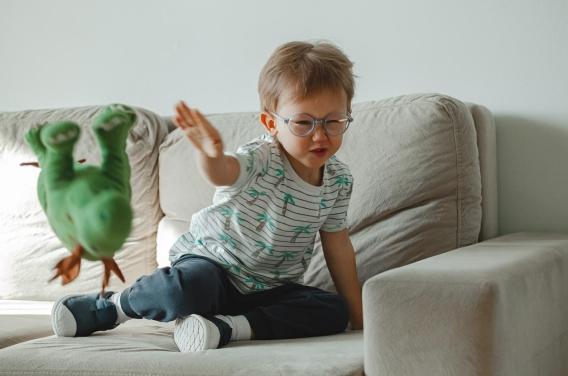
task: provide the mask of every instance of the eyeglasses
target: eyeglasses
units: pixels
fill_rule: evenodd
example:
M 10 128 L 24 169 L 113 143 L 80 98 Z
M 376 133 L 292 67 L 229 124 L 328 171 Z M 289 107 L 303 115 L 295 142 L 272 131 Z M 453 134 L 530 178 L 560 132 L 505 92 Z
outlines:
M 333 113 L 322 119 L 317 119 L 310 115 L 304 113 L 292 115 L 290 118 L 285 118 L 276 113 L 270 113 L 284 122 L 289 128 L 292 134 L 301 137 L 305 137 L 311 134 L 315 131 L 317 125 L 321 124 L 325 133 L 330 136 L 337 136 L 343 134 L 348 128 L 353 119 L 349 113 Z

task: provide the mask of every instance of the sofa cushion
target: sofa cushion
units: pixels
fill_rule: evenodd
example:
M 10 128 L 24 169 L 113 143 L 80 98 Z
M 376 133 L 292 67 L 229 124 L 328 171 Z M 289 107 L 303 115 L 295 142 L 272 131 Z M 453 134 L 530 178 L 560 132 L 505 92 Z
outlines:
M 44 301 L 4 300 L 0 300 L 0 348 L 7 347 L 22 342 L 33 339 L 53 335 L 50 317 L 52 302 Z
M 37 161 L 35 156 L 24 142 L 24 135 L 30 128 L 45 122 L 60 120 L 73 120 L 81 126 L 82 134 L 73 154 L 77 160 L 85 158 L 87 164 L 98 164 L 100 160 L 99 148 L 90 129 L 92 120 L 103 107 L 91 106 L 90 107 L 50 110 L 24 111 L 0 114 L 0 170 L 4 173 L 5 184 L 0 185 L 0 252 L 2 259 L 0 266 L 0 299 L 18 299 L 51 300 L 68 293 L 89 292 L 100 290 L 103 272 L 102 263 L 83 261 L 79 278 L 63 287 L 59 280 L 47 283 L 53 272 L 52 268 L 60 259 L 70 255 L 52 231 L 40 206 L 36 192 L 36 186 L 39 168 L 18 166 L 22 162 Z M 131 168 L 132 200 L 134 214 L 133 228 L 122 249 L 114 257 L 129 284 L 141 275 L 152 271 L 155 267 L 155 239 L 157 224 L 162 214 L 158 204 L 158 179 L 157 166 L 159 145 L 167 133 L 167 126 L 161 118 L 146 110 L 135 109 L 138 119 L 127 140 L 127 147 Z M 121 289 L 125 286 L 116 277 L 112 277 L 109 289 Z
M 222 348 L 192 353 L 179 353 L 173 339 L 173 321 L 167 324 L 145 320 L 131 320 L 111 331 L 98 332 L 88 337 L 69 338 L 52 336 L 22 343 L 0 350 L 0 373 L 24 375 L 28 374 L 57 375 L 234 375 L 325 375 L 334 376 L 363 375 L 363 331 L 352 331 L 334 335 L 297 339 L 275 340 L 234 341 Z
M 383 271 L 476 242 L 481 226 L 481 186 L 476 134 L 471 114 L 462 102 L 447 96 L 435 94 L 416 94 L 353 105 L 354 121 L 344 138 L 338 157 L 350 166 L 354 179 L 354 185 L 348 215 L 349 232 L 357 253 L 358 272 L 361 282 Z M 162 221 L 158 254 L 167 253 L 169 246 L 185 227 L 179 223 L 188 223 L 193 213 L 210 204 L 213 190 L 197 172 L 193 148 L 180 131 L 176 130 L 168 135 L 160 149 L 160 203 L 166 216 Z M 228 151 L 233 151 L 241 144 L 264 132 L 255 113 L 209 115 L 210 121 L 220 130 Z M 305 275 L 304 283 L 331 291 L 335 290 L 321 251 L 321 243 L 317 242 L 314 255 Z
M 378 273 L 457 248 L 477 242 L 481 226 L 481 180 L 475 127 L 470 112 L 462 102 L 443 95 L 428 94 L 424 95 L 410 95 L 357 105 L 354 109 L 354 122 L 350 128 L 348 138 L 337 155 L 351 167 L 355 182 L 348 215 L 351 238 L 357 253 L 358 274 L 362 283 Z M 334 288 L 318 242 L 311 262 L 305 275 L 305 283 L 330 290 Z

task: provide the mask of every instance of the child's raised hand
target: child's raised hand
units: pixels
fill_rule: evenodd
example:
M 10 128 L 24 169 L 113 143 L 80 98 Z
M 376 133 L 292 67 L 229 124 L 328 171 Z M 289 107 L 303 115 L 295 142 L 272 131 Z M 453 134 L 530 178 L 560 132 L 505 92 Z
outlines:
M 223 143 L 220 135 L 217 129 L 197 110 L 189 107 L 182 100 L 175 106 L 176 114 L 173 120 L 175 125 L 182 130 L 193 145 L 202 153 L 211 158 L 216 158 L 223 155 Z

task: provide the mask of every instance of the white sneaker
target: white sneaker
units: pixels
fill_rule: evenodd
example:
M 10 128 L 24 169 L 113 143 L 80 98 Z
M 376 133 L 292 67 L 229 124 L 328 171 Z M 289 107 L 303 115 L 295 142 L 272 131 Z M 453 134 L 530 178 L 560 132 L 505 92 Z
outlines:
M 220 330 L 215 323 L 197 314 L 193 314 L 183 319 L 177 319 L 175 324 L 174 333 L 174 340 L 180 351 L 181 352 L 192 352 L 201 351 L 209 349 L 215 349 L 219 347 L 221 336 Z

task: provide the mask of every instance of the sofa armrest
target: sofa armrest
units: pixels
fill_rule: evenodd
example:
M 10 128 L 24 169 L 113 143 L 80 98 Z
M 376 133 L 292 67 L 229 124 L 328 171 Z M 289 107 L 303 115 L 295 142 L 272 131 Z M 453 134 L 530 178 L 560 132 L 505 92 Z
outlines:
M 369 375 L 543 375 L 568 374 L 568 362 L 565 355 L 568 351 L 568 235 L 517 233 L 489 240 L 442 254 L 380 274 L 368 280 L 363 288 L 365 360 L 365 372 Z

